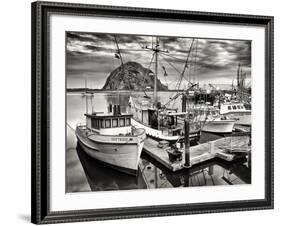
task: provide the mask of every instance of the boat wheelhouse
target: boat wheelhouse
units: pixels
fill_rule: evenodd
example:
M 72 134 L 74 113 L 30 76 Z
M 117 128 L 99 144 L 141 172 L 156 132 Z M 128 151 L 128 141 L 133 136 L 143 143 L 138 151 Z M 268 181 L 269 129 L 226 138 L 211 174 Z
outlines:
M 229 119 L 232 119 L 236 121 L 235 124 L 250 126 L 251 124 L 251 110 L 245 108 L 245 107 L 243 103 L 224 103 L 220 105 L 220 114 L 229 117 Z
M 141 128 L 145 129 L 147 135 L 155 139 L 160 140 L 166 140 L 172 142 L 176 142 L 181 139 L 183 139 L 183 120 L 187 112 L 177 112 L 177 109 L 171 109 L 167 108 L 163 109 L 159 108 L 159 109 L 155 108 L 151 102 L 150 99 L 130 96 L 129 103 L 130 110 L 133 115 L 132 121 L 132 125 L 137 128 Z M 190 123 L 190 132 L 189 136 L 190 142 L 198 142 L 200 138 L 201 132 L 200 128 L 197 123 Z
M 86 118 L 86 124 L 78 124 L 76 128 L 76 136 L 84 151 L 92 157 L 103 162 L 120 171 L 131 174 L 136 174 L 141 153 L 146 136 L 144 129 L 136 129 L 132 127 L 131 122 L 133 115 L 128 113 L 121 114 L 120 110 L 120 106 L 115 105 L 112 112 L 112 107 L 109 107 L 110 111 L 107 113 L 99 113 L 85 114 Z

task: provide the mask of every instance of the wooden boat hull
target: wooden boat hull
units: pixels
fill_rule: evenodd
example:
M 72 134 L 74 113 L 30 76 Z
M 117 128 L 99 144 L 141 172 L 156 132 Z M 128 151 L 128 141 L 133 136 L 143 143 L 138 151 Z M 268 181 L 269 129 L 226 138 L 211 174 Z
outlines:
M 90 156 L 108 165 L 113 168 L 126 173 L 136 175 L 138 169 L 138 165 L 144 142 L 145 136 L 145 132 L 141 133 L 137 136 L 107 136 L 107 142 L 100 142 L 100 137 L 97 136 L 97 140 L 95 135 L 87 135 L 86 131 L 82 129 L 76 128 L 76 134 L 77 138 L 83 150 Z
M 206 121 L 202 129 L 202 131 L 206 132 L 215 133 L 232 133 L 234 127 L 235 121 L 233 120 L 214 120 L 210 121 Z

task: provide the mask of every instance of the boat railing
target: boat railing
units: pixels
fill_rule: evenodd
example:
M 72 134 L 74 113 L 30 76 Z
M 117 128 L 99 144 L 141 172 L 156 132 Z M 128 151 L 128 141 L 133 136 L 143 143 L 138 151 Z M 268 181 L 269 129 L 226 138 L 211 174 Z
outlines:
M 84 128 L 85 130 L 86 126 L 86 123 L 84 122 L 80 122 L 76 124 L 76 127 Z

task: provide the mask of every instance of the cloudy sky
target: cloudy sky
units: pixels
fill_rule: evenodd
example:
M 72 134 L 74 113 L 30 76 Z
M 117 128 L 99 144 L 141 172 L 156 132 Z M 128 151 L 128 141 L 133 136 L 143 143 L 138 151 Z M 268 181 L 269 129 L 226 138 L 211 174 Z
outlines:
M 162 83 L 166 85 L 171 89 L 175 88 L 182 72 L 190 49 L 191 53 L 188 59 L 188 67 L 185 72 L 181 88 L 187 85 L 187 81 L 195 82 L 199 82 L 201 87 L 205 84 L 211 83 L 221 88 L 227 84 L 231 85 L 232 81 L 236 79 L 238 64 L 240 63 L 244 72 L 246 72 L 246 85 L 250 86 L 251 70 L 251 41 L 186 38 L 172 37 L 159 37 L 160 42 L 160 46 L 165 52 L 159 53 L 158 62 L 158 76 Z M 67 86 L 69 88 L 85 87 L 85 80 L 87 80 L 88 88 L 101 88 L 104 84 L 109 73 L 120 65 L 120 59 L 115 57 L 116 47 L 115 39 L 113 34 L 82 33 L 80 32 L 66 32 L 66 64 Z M 135 61 L 154 71 L 155 65 L 155 57 L 153 58 L 153 53 L 145 48 L 155 44 L 156 38 L 151 36 L 121 35 L 115 35 L 124 62 Z M 167 76 L 163 76 L 166 70 Z

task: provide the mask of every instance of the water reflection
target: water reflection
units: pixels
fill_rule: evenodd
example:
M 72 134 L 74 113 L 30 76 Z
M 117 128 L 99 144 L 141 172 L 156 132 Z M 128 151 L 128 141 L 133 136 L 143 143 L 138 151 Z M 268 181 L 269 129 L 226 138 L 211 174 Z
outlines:
M 142 154 L 140 164 L 139 171 L 137 177 L 131 176 L 115 170 L 100 162 L 88 156 L 81 148 L 79 144 L 77 144 L 77 153 L 87 178 L 90 187 L 92 191 L 124 190 L 135 189 L 160 188 L 203 186 L 225 185 L 242 184 L 251 184 L 251 172 L 247 165 L 247 159 L 240 159 L 239 161 L 229 164 L 219 160 L 211 161 L 195 166 L 190 169 L 185 169 L 176 172 L 172 172 L 156 161 L 145 154 Z
M 220 160 L 214 160 L 206 162 L 202 164 L 196 165 L 189 169 L 184 169 L 176 172 L 172 172 L 156 161 L 145 154 L 143 154 L 141 164 L 141 171 L 144 175 L 145 179 L 146 178 L 150 188 L 177 187 L 205 186 L 239 184 L 251 184 L 251 171 L 248 166 L 247 159 L 245 158 L 235 162 L 228 164 Z
M 141 189 L 146 189 L 147 187 L 145 183 L 141 173 L 138 173 L 137 177 L 126 174 L 113 169 L 102 163 L 94 159 L 89 156 L 82 150 L 81 146 L 77 142 L 77 148 L 76 148 L 78 156 L 83 168 L 87 178 L 90 187 L 92 191 L 97 191 L 118 190 Z

